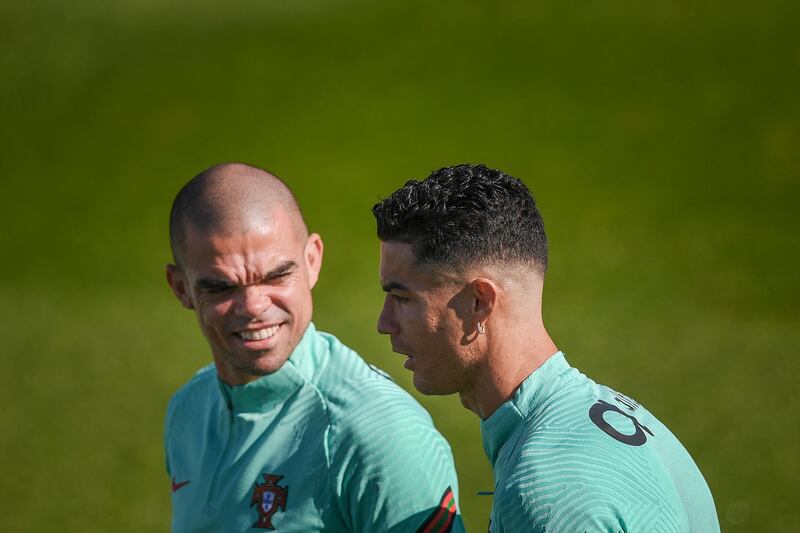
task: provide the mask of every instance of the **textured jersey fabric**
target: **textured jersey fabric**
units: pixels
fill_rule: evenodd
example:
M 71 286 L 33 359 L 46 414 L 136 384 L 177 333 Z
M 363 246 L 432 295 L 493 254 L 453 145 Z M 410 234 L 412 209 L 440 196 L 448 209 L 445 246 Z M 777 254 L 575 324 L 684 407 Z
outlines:
M 456 505 L 457 481 L 450 447 L 433 426 L 428 413 L 402 389 L 329 334 L 317 332 L 311 323 L 287 363 L 277 372 L 241 386 L 230 387 L 219 380 L 213 364 L 205 368 L 175 394 L 169 405 L 165 425 L 165 443 L 168 473 L 172 481 L 173 531 L 220 532 L 269 530 L 310 532 L 317 531 L 460 531 L 464 529 Z
M 527 378 L 510 401 L 505 403 L 481 424 L 484 448 L 493 466 L 495 489 L 490 527 L 490 532 L 689 532 L 712 533 L 720 530 L 711 493 L 702 475 L 689 454 L 673 434 L 647 410 L 629 398 L 593 381 L 569 365 L 562 352 L 558 352 Z

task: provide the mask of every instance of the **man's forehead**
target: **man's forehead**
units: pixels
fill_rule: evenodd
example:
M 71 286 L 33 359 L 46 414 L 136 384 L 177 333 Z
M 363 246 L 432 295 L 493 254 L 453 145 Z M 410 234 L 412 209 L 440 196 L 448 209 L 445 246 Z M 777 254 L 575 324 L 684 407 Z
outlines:
M 267 270 L 287 260 L 298 261 L 304 244 L 294 232 L 267 224 L 243 230 L 210 232 L 202 230 L 187 230 L 183 253 L 186 264 L 194 270 L 201 270 L 210 273 L 215 271 L 221 273 L 228 270 L 241 268 Z
M 417 261 L 413 250 L 413 246 L 409 243 L 397 241 L 381 241 L 380 243 L 381 259 L 395 264 L 398 260 L 403 263 L 413 263 Z
M 412 290 L 416 291 L 433 289 L 442 286 L 463 283 L 463 277 L 438 265 L 426 264 L 418 264 L 412 244 L 395 241 L 381 241 L 381 261 L 380 270 L 381 284 L 385 290 Z
M 258 219 L 216 221 L 213 225 L 209 224 L 201 224 L 188 221 L 185 224 L 185 229 L 186 239 L 192 241 L 196 244 L 216 242 L 221 242 L 243 236 L 251 232 L 262 232 L 270 230 L 275 225 L 272 217 L 262 217 Z

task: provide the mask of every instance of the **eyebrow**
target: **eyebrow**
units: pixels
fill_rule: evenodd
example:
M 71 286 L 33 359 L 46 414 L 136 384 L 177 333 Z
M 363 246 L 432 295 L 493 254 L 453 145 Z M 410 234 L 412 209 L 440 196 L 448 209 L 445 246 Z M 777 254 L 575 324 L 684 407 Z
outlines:
M 272 270 L 266 274 L 263 279 L 265 280 L 269 280 L 287 273 L 297 267 L 297 263 L 291 260 L 287 260 L 282 263 Z
M 398 282 L 391 281 L 385 284 L 382 284 L 382 288 L 384 292 L 388 292 L 392 290 L 410 291 L 410 288 Z
M 227 281 L 222 279 L 210 278 L 203 278 L 196 281 L 195 286 L 200 289 L 205 290 L 212 290 L 225 289 L 233 287 L 233 284 Z
M 227 280 L 219 278 L 202 278 L 196 281 L 195 286 L 200 289 L 205 290 L 215 290 L 232 288 L 237 285 Z M 287 260 L 280 264 L 275 268 L 267 273 L 261 280 L 271 280 L 289 272 L 297 267 L 297 263 L 291 260 Z

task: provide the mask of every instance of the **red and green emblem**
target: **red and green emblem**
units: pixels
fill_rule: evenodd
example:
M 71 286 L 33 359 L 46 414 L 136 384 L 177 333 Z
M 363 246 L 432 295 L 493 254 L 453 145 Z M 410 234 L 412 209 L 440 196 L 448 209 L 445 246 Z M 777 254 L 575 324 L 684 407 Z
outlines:
M 264 480 L 263 484 L 256 483 L 253 492 L 250 507 L 255 506 L 259 516 L 258 520 L 251 527 L 256 528 L 274 530 L 275 529 L 270 518 L 279 510 L 285 511 L 288 495 L 288 487 L 282 487 L 278 485 L 278 481 L 284 476 L 267 474 L 263 474 Z

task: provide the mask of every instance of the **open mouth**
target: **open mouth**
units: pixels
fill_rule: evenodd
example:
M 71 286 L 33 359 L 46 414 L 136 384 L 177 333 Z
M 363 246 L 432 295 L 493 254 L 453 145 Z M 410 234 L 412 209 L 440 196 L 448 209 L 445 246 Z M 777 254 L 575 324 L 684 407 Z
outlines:
M 392 351 L 398 354 L 408 357 L 413 357 L 407 352 L 411 351 L 392 343 Z
M 270 339 L 277 333 L 281 326 L 281 324 L 278 324 L 260 329 L 246 330 L 237 332 L 236 335 L 245 341 L 258 341 Z

